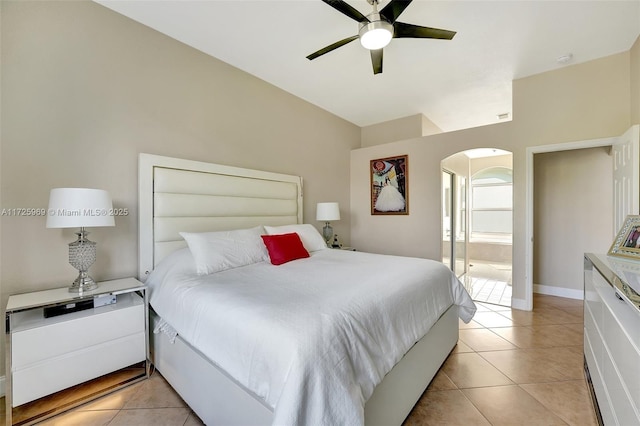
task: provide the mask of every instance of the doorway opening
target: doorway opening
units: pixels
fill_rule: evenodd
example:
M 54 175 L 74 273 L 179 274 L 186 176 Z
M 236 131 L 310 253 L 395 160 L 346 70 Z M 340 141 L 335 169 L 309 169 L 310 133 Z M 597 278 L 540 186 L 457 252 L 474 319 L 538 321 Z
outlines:
M 465 151 L 452 155 L 442 161 L 442 260 L 461 280 L 474 300 L 498 305 L 511 306 L 512 289 L 512 240 L 513 208 L 512 183 L 512 156 L 511 152 L 490 148 L 484 148 Z

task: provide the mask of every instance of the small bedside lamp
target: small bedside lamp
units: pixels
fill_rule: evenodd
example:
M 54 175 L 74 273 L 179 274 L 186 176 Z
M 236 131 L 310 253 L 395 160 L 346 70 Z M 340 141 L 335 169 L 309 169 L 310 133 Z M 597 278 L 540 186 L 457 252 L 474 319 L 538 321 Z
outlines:
M 333 230 L 329 221 L 340 220 L 339 203 L 335 202 L 325 202 L 323 203 L 318 203 L 317 206 L 316 220 L 325 222 L 325 226 L 323 228 L 323 236 L 326 242 L 329 244 L 333 236 Z
M 112 201 L 107 191 L 97 189 L 77 188 L 56 188 L 51 190 L 50 195 L 46 225 L 47 228 L 60 228 L 79 227 L 78 240 L 69 244 L 69 263 L 79 271 L 79 274 L 68 291 L 80 293 L 97 288 L 97 284 L 88 274 L 88 269 L 96 261 L 96 243 L 91 241 L 86 238 L 88 234 L 84 227 L 98 227 L 115 225 L 112 209 Z

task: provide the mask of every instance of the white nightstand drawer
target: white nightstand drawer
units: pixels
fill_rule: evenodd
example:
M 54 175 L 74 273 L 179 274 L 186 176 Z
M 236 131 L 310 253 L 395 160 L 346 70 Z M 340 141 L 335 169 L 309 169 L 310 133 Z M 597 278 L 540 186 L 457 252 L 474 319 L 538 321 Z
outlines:
M 118 296 L 118 300 L 116 304 L 46 319 L 42 320 L 41 326 L 28 328 L 12 333 L 12 368 L 14 372 L 41 361 L 53 358 L 85 348 L 141 332 L 145 330 L 143 299 L 135 293 L 127 293 Z M 29 321 L 25 318 L 25 322 L 32 326 L 33 321 Z M 41 310 L 34 312 L 42 317 Z
M 93 346 L 34 364 L 26 368 L 13 370 L 13 394 L 12 405 L 15 407 L 44 396 L 142 361 L 146 360 L 146 348 L 144 330 L 142 332 Z M 138 318 L 137 322 L 141 322 Z
M 29 419 L 20 418 L 25 425 L 39 422 L 78 405 L 149 377 L 148 320 L 148 296 L 146 286 L 134 278 L 123 278 L 98 283 L 98 288 L 81 294 L 71 293 L 67 287 L 9 295 L 5 312 L 6 336 L 6 425 L 13 424 L 15 414 L 31 401 L 28 407 Z M 61 305 L 69 305 L 97 298 L 111 298 L 117 297 L 116 303 L 59 315 L 45 317 L 45 308 L 50 315 Z M 92 393 L 74 392 L 64 394 L 64 403 L 58 403 L 60 397 L 52 394 L 90 381 Z M 93 380 L 113 373 L 109 380 Z

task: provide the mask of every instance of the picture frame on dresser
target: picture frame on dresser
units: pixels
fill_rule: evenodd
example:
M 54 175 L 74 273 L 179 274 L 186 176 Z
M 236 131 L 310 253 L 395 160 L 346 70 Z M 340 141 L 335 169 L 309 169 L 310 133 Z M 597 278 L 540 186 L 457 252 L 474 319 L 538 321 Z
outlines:
M 632 259 L 640 260 L 640 215 L 627 215 L 607 254 L 610 256 L 617 256 Z

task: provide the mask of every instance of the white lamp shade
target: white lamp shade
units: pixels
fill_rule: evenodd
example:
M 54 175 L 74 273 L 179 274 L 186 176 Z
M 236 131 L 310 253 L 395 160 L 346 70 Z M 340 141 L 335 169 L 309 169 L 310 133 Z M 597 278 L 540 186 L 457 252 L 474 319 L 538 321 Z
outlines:
M 317 205 L 316 220 L 321 221 L 331 221 L 340 220 L 339 203 L 335 202 L 326 202 L 324 203 L 318 203 Z
M 51 190 L 50 194 L 46 225 L 47 228 L 92 227 L 115 226 L 113 214 L 112 200 L 107 191 L 98 189 L 78 188 L 55 188 Z

